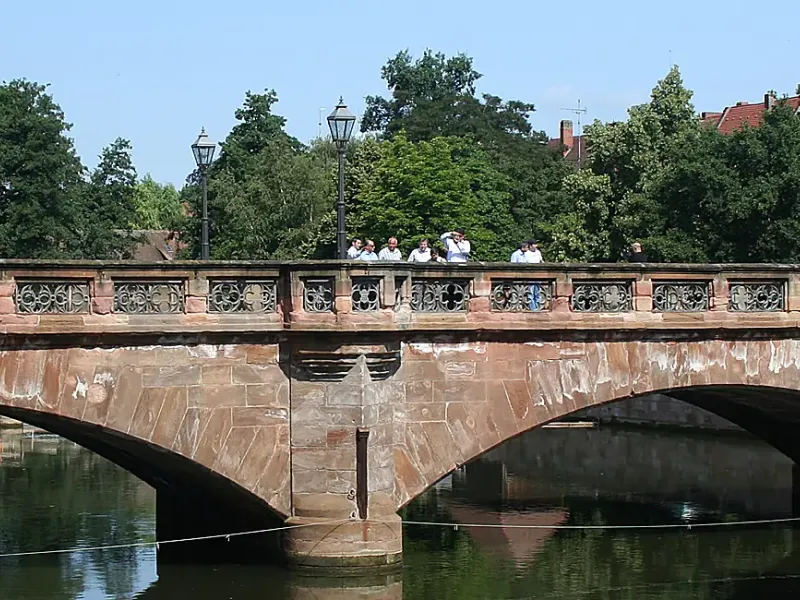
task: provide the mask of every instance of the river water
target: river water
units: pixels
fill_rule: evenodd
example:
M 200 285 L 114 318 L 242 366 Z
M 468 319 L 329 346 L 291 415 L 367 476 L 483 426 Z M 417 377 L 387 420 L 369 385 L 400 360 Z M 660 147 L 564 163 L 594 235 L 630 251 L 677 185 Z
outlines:
M 304 579 L 275 567 L 159 566 L 153 546 L 41 556 L 0 558 L 0 600 L 113 599 L 158 599 L 227 600 L 284 598 L 455 599 L 615 599 L 646 600 L 800 598 L 800 530 L 788 525 L 679 529 L 556 530 L 507 526 L 674 524 L 785 518 L 791 516 L 791 462 L 766 445 L 747 439 L 600 428 L 537 430 L 511 441 L 461 469 L 405 509 L 404 518 L 414 521 L 460 523 L 460 527 L 405 526 L 405 565 L 400 577 L 363 582 Z M 0 468 L 0 554 L 153 541 L 155 526 L 155 494 L 151 489 L 111 463 L 62 439 L 38 435 L 33 438 L 4 430 Z M 464 526 L 470 523 L 488 523 L 503 527 L 477 529 Z

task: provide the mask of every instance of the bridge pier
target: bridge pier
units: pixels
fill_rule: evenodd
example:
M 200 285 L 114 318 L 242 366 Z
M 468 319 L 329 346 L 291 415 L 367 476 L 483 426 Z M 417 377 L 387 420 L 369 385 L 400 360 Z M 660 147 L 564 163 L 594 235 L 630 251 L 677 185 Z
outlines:
M 295 507 L 296 515 L 287 521 L 287 525 L 298 526 L 284 533 L 284 552 L 290 566 L 297 569 L 340 576 L 359 575 L 400 568 L 402 564 L 402 526 L 400 517 L 395 513 L 391 500 L 388 496 L 382 499 L 377 495 L 373 496 L 369 519 L 349 518 L 348 513 L 350 507 L 346 498 L 326 495 L 320 495 L 315 497 L 304 497 Z
M 371 574 L 400 567 L 402 562 L 402 524 L 396 512 L 394 452 L 398 427 L 395 421 L 395 412 L 404 398 L 403 384 L 391 377 L 399 365 L 399 344 L 321 344 L 317 342 L 293 348 L 291 364 L 292 381 L 290 395 L 292 413 L 291 456 L 292 513 L 286 524 L 295 527 L 284 532 L 284 553 L 293 568 L 343 576 Z

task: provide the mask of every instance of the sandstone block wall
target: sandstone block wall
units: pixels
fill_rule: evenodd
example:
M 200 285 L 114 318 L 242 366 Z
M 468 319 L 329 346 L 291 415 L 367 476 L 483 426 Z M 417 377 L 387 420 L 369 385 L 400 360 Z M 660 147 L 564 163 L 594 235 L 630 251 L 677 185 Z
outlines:
M 288 515 L 290 511 L 289 464 L 289 380 L 278 365 L 278 345 L 222 344 L 176 345 L 104 348 L 0 350 L 0 413 L 4 406 L 34 413 L 45 413 L 138 440 L 145 444 L 178 454 L 230 480 L 264 500 L 279 514 Z M 150 475 L 145 467 L 138 475 L 146 480 Z

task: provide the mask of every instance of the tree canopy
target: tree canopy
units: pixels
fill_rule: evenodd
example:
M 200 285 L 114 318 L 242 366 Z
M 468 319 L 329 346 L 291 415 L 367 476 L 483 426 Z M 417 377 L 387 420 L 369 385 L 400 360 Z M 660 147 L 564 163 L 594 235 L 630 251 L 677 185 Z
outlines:
M 129 141 L 119 139 L 103 150 L 98 167 L 89 174 L 75 152 L 72 141 L 67 135 L 70 129 L 61 110 L 43 86 L 22 79 L 0 85 L 0 256 L 19 258 L 109 258 L 126 256 L 135 241 L 126 232 L 134 213 L 133 197 L 136 174 L 131 161 Z
M 309 152 L 305 146 L 284 131 L 285 119 L 271 111 L 278 98 L 273 90 L 261 94 L 247 93 L 243 107 L 235 112 L 238 123 L 224 141 L 219 159 L 208 169 L 209 215 L 211 224 L 212 254 L 214 258 L 237 259 L 280 259 L 297 258 L 317 230 L 319 222 L 329 209 L 333 191 L 329 165 L 322 154 Z M 193 177 L 183 194 L 193 215 L 188 226 L 190 246 L 189 252 L 196 255 L 199 248 L 199 227 L 200 201 L 199 178 Z
M 518 240 L 539 238 L 546 261 L 620 261 L 633 240 L 641 240 L 651 260 L 678 262 L 800 262 L 800 116 L 783 99 L 764 112 L 762 124 L 725 134 L 700 122 L 677 66 L 654 86 L 648 102 L 631 107 L 625 121 L 590 124 L 585 132 L 589 155 L 579 171 L 548 145 L 546 135 L 531 128 L 532 102 L 504 99 L 479 89 L 483 78 L 468 55 L 448 56 L 428 50 L 417 58 L 403 51 L 388 60 L 382 70 L 388 96 L 368 95 L 359 138 L 353 139 L 346 150 L 345 189 L 348 235 L 373 238 L 379 246 L 395 235 L 406 253 L 423 237 L 435 238 L 445 231 L 464 226 L 472 243 L 475 260 L 506 260 Z M 138 179 L 129 142 L 119 138 L 102 151 L 96 169 L 85 169 L 74 148 L 65 116 L 45 87 L 22 79 L 0 84 L 0 256 L 39 258 L 113 258 L 130 256 L 136 228 L 180 230 L 187 258 L 199 256 L 201 190 L 199 172 L 191 173 L 181 191 L 148 176 Z M 207 171 L 212 257 L 220 259 L 333 258 L 335 253 L 337 148 L 326 138 L 304 144 L 286 132 L 286 120 L 275 112 L 277 92 L 247 93 L 217 160 Z

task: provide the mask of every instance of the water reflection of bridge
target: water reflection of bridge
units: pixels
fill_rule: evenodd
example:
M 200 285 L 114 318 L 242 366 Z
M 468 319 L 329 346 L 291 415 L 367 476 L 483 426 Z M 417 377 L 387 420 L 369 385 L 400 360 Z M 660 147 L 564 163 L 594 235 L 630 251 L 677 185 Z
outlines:
M 538 430 L 510 441 L 467 465 L 441 484 L 440 500 L 452 521 L 462 524 L 474 523 L 494 525 L 489 528 L 469 528 L 470 537 L 487 554 L 509 558 L 519 565 L 530 565 L 557 530 L 538 527 L 566 524 L 569 514 L 565 507 L 583 499 L 593 503 L 597 498 L 616 503 L 642 505 L 655 503 L 676 517 L 690 518 L 694 504 L 716 512 L 738 515 L 742 518 L 778 518 L 792 515 L 792 462 L 769 446 L 754 440 L 713 436 L 672 435 L 661 432 L 606 429 L 592 430 Z M 514 526 L 534 526 L 531 530 Z
M 702 501 L 704 505 L 719 511 L 743 514 L 761 518 L 786 517 L 792 513 L 792 461 L 770 447 L 756 440 L 643 431 L 604 429 L 595 430 L 552 430 L 533 432 L 510 441 L 487 453 L 482 460 L 467 466 L 468 480 L 470 468 L 482 487 L 496 486 L 498 500 L 520 504 L 530 503 L 559 505 L 565 497 L 601 497 L 629 502 L 650 502 L 656 497 L 662 502 Z M 483 463 L 479 476 L 475 466 Z
M 62 439 L 56 436 L 25 426 L 26 427 L 0 428 L 0 465 L 7 466 L 13 466 L 20 465 L 25 453 L 31 451 L 35 445 L 37 453 L 56 454 Z

